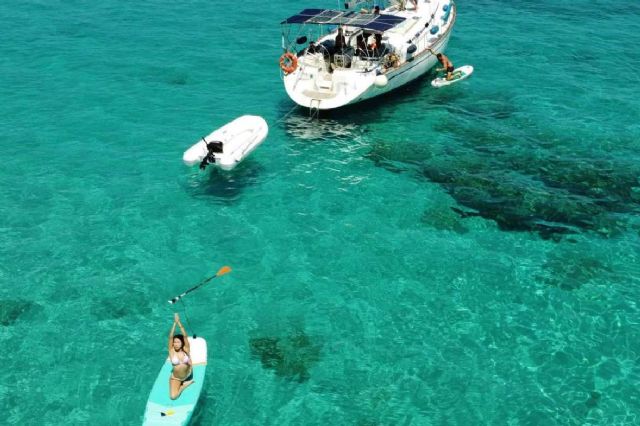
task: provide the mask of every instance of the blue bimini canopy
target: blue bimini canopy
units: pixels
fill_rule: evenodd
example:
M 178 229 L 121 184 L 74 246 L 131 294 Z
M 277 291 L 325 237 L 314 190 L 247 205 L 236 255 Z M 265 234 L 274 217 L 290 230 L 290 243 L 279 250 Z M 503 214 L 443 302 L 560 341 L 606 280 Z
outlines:
M 316 24 L 339 25 L 351 26 L 381 32 L 387 31 L 405 20 L 405 18 L 397 16 L 384 14 L 380 15 L 358 13 L 354 11 L 344 11 L 321 9 L 304 9 L 303 11 L 286 19 L 280 24 Z

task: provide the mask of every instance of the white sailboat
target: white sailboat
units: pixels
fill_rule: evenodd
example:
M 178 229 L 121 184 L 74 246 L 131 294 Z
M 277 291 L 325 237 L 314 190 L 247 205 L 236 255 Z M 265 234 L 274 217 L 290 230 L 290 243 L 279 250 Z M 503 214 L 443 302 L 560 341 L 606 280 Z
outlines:
M 456 18 L 456 7 L 453 0 L 418 0 L 406 3 L 402 0 L 386 7 L 360 8 L 361 3 L 345 4 L 346 10 L 306 9 L 282 21 L 284 53 L 280 60 L 284 84 L 288 96 L 299 105 L 312 109 L 329 110 L 352 104 L 381 95 L 402 86 L 423 75 L 438 63 L 436 55 L 446 49 Z

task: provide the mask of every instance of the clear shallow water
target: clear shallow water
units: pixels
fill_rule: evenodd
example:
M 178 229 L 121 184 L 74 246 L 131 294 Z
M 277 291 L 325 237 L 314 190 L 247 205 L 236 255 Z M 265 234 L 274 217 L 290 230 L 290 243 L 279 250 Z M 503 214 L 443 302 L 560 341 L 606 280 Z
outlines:
M 279 21 L 307 5 L 335 6 L 334 2 L 301 4 L 244 2 L 242 9 L 220 12 L 216 3 L 197 1 L 168 6 L 160 2 L 27 2 L 7 1 L 0 4 L 0 22 L 5 31 L 0 48 L 0 229 L 0 343 L 9 350 L 0 379 L 0 407 L 8 424 L 139 424 L 151 385 L 161 364 L 172 312 L 166 301 L 228 263 L 235 270 L 185 299 L 190 324 L 209 341 L 210 357 L 204 396 L 194 424 L 631 424 L 640 423 L 638 305 L 639 294 L 640 106 L 636 98 L 640 80 L 640 10 L 636 2 L 462 2 L 448 54 L 456 64 L 473 63 L 475 75 L 464 83 L 436 92 L 425 79 L 381 100 L 309 123 L 304 111 L 293 111 L 278 78 Z M 243 113 L 261 114 L 271 125 L 269 139 L 231 174 L 184 169 L 179 157 L 198 137 Z M 250 65 L 233 60 L 229 44 L 248 56 Z M 627 79 L 615 81 L 610 75 L 622 72 Z

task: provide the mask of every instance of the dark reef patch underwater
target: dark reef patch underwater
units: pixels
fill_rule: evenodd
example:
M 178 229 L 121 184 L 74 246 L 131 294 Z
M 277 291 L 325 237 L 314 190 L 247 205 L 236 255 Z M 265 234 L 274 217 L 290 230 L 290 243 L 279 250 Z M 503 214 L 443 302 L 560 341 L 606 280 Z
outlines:
M 28 313 L 28 312 L 43 309 L 39 304 L 27 300 L 18 299 L 14 300 L 0 300 L 0 325 L 5 326 L 10 326 L 20 319 L 20 317 Z
M 434 144 L 427 141 L 420 141 L 396 143 L 392 141 L 375 143 L 367 156 L 373 163 L 395 173 L 411 171 L 418 177 L 442 185 L 459 206 L 451 208 L 462 218 L 477 216 L 494 221 L 501 230 L 537 232 L 542 238 L 557 241 L 567 235 L 590 231 L 606 238 L 630 230 L 639 231 L 640 224 L 628 218 L 640 212 L 640 166 L 619 149 L 615 154 L 603 149 L 587 150 L 579 134 L 559 136 L 550 131 L 510 119 L 515 111 L 499 102 L 486 104 L 479 110 L 470 110 L 465 114 L 458 114 L 457 119 L 445 117 L 434 126 L 447 142 Z M 477 120 L 479 116 L 506 118 L 498 124 Z M 606 140 L 601 142 L 589 146 L 607 146 Z
M 300 383 L 307 381 L 310 377 L 309 369 L 320 359 L 321 346 L 315 343 L 302 331 L 296 331 L 285 337 L 275 337 L 271 336 L 263 337 L 251 338 L 249 342 L 252 355 L 260 360 L 263 368 L 274 370 L 276 375 L 290 380 L 294 380 Z
M 563 250 L 552 253 L 542 266 L 541 272 L 537 274 L 536 278 L 548 285 L 569 291 L 578 289 L 588 283 L 613 280 L 614 271 L 609 266 L 610 260 L 601 258 L 597 253 L 590 253 L 589 248 L 578 244 L 579 256 L 576 255 L 575 247 L 567 247 Z

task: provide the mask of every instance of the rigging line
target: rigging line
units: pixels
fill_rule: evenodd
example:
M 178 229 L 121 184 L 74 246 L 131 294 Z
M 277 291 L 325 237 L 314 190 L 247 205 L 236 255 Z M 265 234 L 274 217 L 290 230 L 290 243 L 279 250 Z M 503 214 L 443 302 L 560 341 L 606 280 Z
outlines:
M 309 121 L 312 121 L 319 118 L 319 108 L 310 108 L 310 112 Z
M 276 119 L 276 123 L 278 123 L 286 119 L 292 112 L 298 108 L 298 105 L 294 105 L 284 116 L 277 120 Z
M 430 19 L 428 22 L 429 27 L 430 26 L 432 22 L 439 10 L 440 2 L 439 0 L 435 9 L 434 9 Z M 449 7 L 451 7 L 450 5 Z

